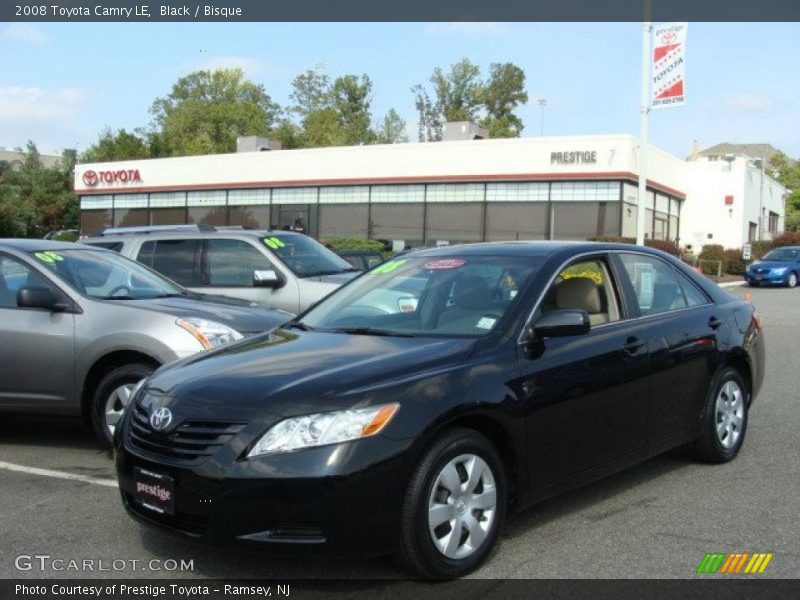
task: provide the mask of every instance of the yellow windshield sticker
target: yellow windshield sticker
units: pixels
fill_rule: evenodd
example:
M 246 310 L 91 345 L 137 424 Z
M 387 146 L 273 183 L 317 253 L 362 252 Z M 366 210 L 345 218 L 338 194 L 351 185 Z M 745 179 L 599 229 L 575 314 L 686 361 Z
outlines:
M 57 253 L 52 251 L 47 251 L 43 252 L 36 252 L 34 256 L 40 260 L 47 263 L 53 263 L 63 261 L 64 257 Z
M 400 260 L 391 260 L 384 263 L 376 267 L 369 272 L 372 274 L 387 274 L 392 272 L 407 262 L 405 259 Z

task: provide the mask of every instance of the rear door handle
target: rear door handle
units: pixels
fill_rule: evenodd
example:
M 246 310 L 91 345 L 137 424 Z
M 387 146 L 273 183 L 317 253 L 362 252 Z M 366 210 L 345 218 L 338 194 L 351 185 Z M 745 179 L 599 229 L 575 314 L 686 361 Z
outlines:
M 721 326 L 722 323 L 723 322 L 714 316 L 709 317 L 708 325 L 710 329 L 715 330 Z

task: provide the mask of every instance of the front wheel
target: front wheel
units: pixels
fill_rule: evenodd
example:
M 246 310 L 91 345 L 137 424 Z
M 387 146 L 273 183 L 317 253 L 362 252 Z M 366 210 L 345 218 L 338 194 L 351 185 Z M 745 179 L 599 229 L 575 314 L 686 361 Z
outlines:
M 103 447 L 110 448 L 115 430 L 122 417 L 124 411 L 131 399 L 132 392 L 138 383 L 149 376 L 154 370 L 154 366 L 144 363 L 133 363 L 135 364 L 122 365 L 112 369 L 103 377 L 94 392 L 92 408 L 92 423 L 97 438 Z
M 403 505 L 399 558 L 406 567 L 419 576 L 439 579 L 459 577 L 479 566 L 491 551 L 496 542 L 505 516 L 507 499 L 506 479 L 502 463 L 494 446 L 482 434 L 466 429 L 456 429 L 446 433 L 435 442 L 423 456 L 409 483 Z
M 706 403 L 702 425 L 702 433 L 693 445 L 693 452 L 696 458 L 702 461 L 712 463 L 725 463 L 736 457 L 744 441 L 748 418 L 749 398 L 747 387 L 739 371 L 731 367 L 725 367 L 713 380 Z
M 793 288 L 797 286 L 798 280 L 797 274 L 795 272 L 791 272 L 788 277 L 787 280 L 787 285 L 789 288 Z

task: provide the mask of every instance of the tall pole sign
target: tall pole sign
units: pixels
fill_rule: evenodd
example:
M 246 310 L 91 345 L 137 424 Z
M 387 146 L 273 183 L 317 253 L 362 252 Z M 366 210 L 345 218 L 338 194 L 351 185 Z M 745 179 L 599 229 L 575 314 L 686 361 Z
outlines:
M 638 193 L 637 229 L 636 242 L 640 245 L 644 245 L 647 189 L 646 155 L 649 112 L 651 108 L 667 108 L 685 104 L 685 55 L 687 23 L 667 23 L 654 26 L 646 21 L 643 27 L 642 76 L 641 99 Z M 645 16 L 649 15 L 649 0 L 645 0 Z

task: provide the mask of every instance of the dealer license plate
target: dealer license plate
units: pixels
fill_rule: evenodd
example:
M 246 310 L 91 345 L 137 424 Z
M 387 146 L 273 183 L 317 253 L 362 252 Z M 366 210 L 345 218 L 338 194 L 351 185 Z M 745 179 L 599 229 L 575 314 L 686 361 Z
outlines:
M 174 478 L 137 467 L 134 467 L 134 499 L 137 504 L 156 513 L 173 516 L 175 507 Z

